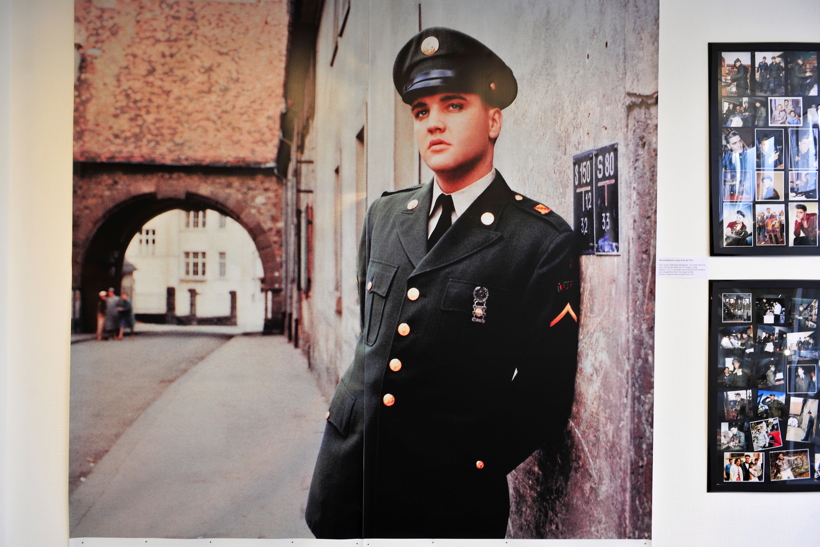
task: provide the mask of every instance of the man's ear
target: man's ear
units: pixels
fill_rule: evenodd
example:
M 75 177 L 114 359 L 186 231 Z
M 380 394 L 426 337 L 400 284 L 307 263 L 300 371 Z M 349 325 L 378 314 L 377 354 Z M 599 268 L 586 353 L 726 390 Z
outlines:
M 502 111 L 498 108 L 490 108 L 488 112 L 489 134 L 489 138 L 494 141 L 499 137 L 501 129 L 503 120 Z

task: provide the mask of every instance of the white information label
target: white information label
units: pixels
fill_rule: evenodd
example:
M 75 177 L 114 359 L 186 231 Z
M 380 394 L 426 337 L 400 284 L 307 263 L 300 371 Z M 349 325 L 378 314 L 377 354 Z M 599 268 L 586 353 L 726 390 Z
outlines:
M 657 260 L 657 277 L 680 278 L 708 278 L 708 259 L 705 257 L 659 257 Z

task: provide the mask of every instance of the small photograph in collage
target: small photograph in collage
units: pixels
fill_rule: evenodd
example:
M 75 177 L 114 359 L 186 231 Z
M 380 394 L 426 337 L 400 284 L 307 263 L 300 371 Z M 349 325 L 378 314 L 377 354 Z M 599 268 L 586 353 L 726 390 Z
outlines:
M 757 334 L 755 342 L 756 352 L 764 355 L 769 358 L 775 354 L 781 354 L 786 348 L 786 339 L 789 329 L 783 327 L 764 325 L 757 326 Z
M 812 473 L 810 457 L 808 448 L 803 450 L 781 451 L 769 452 L 769 464 L 770 480 L 774 481 L 804 479 L 810 479 Z
M 818 400 L 795 396 L 790 398 L 789 411 L 789 415 L 787 423 L 786 441 L 797 442 L 813 442 L 818 406 Z
M 722 221 L 724 232 L 724 246 L 752 246 L 752 234 L 751 230 L 754 222 L 752 215 L 752 204 L 748 203 L 734 203 L 732 204 L 724 204 Z
M 747 437 L 746 432 L 749 428 L 745 421 L 731 421 L 729 422 L 721 422 L 721 428 L 718 437 L 718 446 L 720 450 L 747 450 Z
M 751 390 L 733 390 L 735 391 L 718 392 L 718 398 L 719 408 L 721 408 L 723 415 L 722 419 L 727 421 L 734 420 L 741 420 L 754 417 L 754 411 Z
M 785 68 L 783 58 L 783 52 L 777 52 L 765 51 L 763 52 L 755 52 L 754 56 L 757 63 L 754 74 L 756 95 L 785 95 Z
M 782 171 L 758 171 L 756 174 L 756 195 L 758 201 L 782 201 L 784 193 L 784 179 Z
M 816 352 L 818 348 L 816 331 L 802 331 L 790 333 L 786 335 L 787 339 L 787 343 L 788 355 L 792 358 L 801 358 L 812 359 L 817 358 Z M 807 370 L 806 372 L 811 372 Z
M 734 388 L 749 387 L 752 385 L 751 371 L 751 362 L 737 357 L 727 357 L 724 361 L 724 366 L 718 375 L 718 385 L 722 387 Z
M 763 482 L 764 478 L 764 453 L 747 452 L 735 453 L 724 453 L 723 457 L 724 469 L 724 481 L 727 482 L 733 481 L 738 482 Z
M 769 325 L 782 325 L 786 324 L 787 310 L 787 299 L 781 295 L 762 295 L 757 297 L 755 304 L 755 317 L 757 322 Z
M 789 174 L 789 200 L 817 200 L 817 172 L 805 171 L 791 171 Z
M 759 126 L 766 127 L 768 120 L 768 114 L 766 108 L 767 100 L 763 98 L 739 97 L 724 97 L 722 101 L 723 106 L 722 111 L 722 126 L 730 128 L 749 128 L 755 126 Z
M 751 129 L 724 129 L 722 136 L 721 174 L 722 186 L 722 201 L 752 201 L 754 197 L 754 172 L 756 163 L 753 133 Z
M 770 418 L 764 420 L 754 421 L 750 423 L 750 428 L 752 439 L 752 446 L 755 451 L 773 448 L 778 448 L 784 445 L 780 429 L 779 419 L 775 418 Z
M 818 212 L 818 206 L 817 202 L 813 202 L 795 203 L 793 202 L 789 204 L 790 216 L 793 220 L 793 228 L 790 234 L 789 238 L 791 246 L 817 246 L 818 242 L 818 224 L 817 220 Z
M 754 340 L 751 326 L 733 326 L 731 327 L 723 327 L 719 329 L 719 343 L 720 353 L 722 357 L 736 356 L 740 357 L 754 352 Z
M 787 127 L 802 126 L 803 122 L 803 105 L 801 97 L 786 97 L 782 98 L 769 98 L 770 125 L 775 126 L 783 126 Z
M 789 129 L 789 163 L 790 169 L 799 170 L 811 170 L 816 172 L 818 168 L 818 129 Z
M 755 204 L 755 211 L 756 215 L 755 224 L 755 244 L 759 246 L 784 246 L 786 242 L 785 237 L 785 204 L 766 203 L 764 204 Z
M 755 137 L 752 128 L 742 128 L 738 129 L 722 129 L 722 146 L 721 167 L 724 172 L 736 173 L 736 180 L 740 180 L 739 172 L 752 173 L 756 168 Z
M 786 396 L 784 392 L 775 391 L 761 390 L 758 392 L 757 405 L 757 417 L 761 419 L 778 418 L 784 417 L 786 410 L 785 400 Z
M 723 52 L 721 61 L 720 76 L 721 81 L 722 95 L 727 96 L 747 96 L 749 93 L 751 66 L 751 52 Z
M 818 300 L 807 298 L 795 298 L 791 300 L 790 309 L 790 313 L 792 328 L 795 332 L 804 330 L 817 329 Z
M 800 95 L 815 96 L 818 94 L 817 83 L 817 52 L 789 52 L 786 56 L 786 60 L 788 68 L 788 84 L 787 93 L 794 95 Z
M 771 358 L 766 358 L 756 361 L 752 371 L 754 375 L 758 380 L 758 387 L 762 389 L 777 390 L 781 392 L 785 390 L 785 379 L 782 361 L 780 357 L 775 357 Z M 758 394 L 762 393 L 759 390 Z
M 752 297 L 751 293 L 723 293 L 721 297 L 723 306 L 722 322 L 727 323 L 750 323 L 752 320 Z
M 779 169 L 783 169 L 785 161 L 784 136 L 782 129 L 755 129 L 755 142 L 757 150 L 756 161 L 756 168 L 759 170 L 770 171 Z
M 817 364 L 802 364 L 798 365 L 792 365 L 787 367 L 788 385 L 788 394 L 814 394 L 817 390 L 817 382 L 816 378 L 817 368 Z
M 815 460 L 814 471 L 815 480 L 820 480 L 820 453 L 816 452 L 815 456 Z

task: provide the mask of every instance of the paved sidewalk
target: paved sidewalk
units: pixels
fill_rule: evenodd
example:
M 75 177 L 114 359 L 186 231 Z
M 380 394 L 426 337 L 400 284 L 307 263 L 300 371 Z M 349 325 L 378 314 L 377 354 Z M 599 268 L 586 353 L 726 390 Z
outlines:
M 197 325 L 171 325 L 144 323 L 138 322 L 135 328 L 136 336 L 147 333 L 196 334 L 228 334 L 232 335 L 251 334 L 258 334 L 262 331 L 257 330 L 249 331 L 243 327 L 237 326 Z M 71 338 L 71 343 L 96 340 L 96 333 L 72 333 Z M 127 330 L 124 335 L 125 339 L 129 337 L 129 334 Z
M 304 506 L 314 461 L 321 439 L 327 402 L 323 399 L 302 354 L 280 336 L 237 336 L 228 341 L 173 383 L 120 438 L 70 498 L 71 537 L 199 538 L 204 537 L 263 538 L 312 537 L 304 522 Z

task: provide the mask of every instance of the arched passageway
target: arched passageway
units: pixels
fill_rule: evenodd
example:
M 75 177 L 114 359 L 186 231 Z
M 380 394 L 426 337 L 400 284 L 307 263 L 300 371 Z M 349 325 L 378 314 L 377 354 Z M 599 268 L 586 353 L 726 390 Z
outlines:
M 152 218 L 175 209 L 190 211 L 214 210 L 237 221 L 250 235 L 259 253 L 264 273 L 261 288 L 265 295 L 266 308 L 264 331 L 269 332 L 281 331 L 282 324 L 281 271 L 281 182 L 267 169 L 172 168 L 145 166 L 116 166 L 86 163 L 75 175 L 73 278 L 75 305 L 75 329 L 93 332 L 99 291 L 112 287 L 120 292 L 125 252 L 131 239 Z

